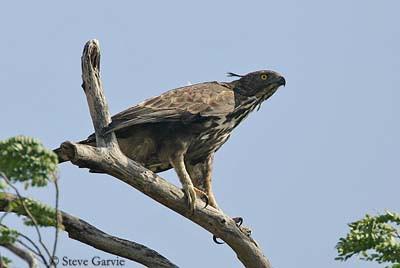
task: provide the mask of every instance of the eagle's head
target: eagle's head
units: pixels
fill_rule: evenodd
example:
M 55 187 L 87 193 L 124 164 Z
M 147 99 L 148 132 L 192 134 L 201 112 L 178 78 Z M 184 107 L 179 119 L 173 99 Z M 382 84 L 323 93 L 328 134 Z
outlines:
M 245 75 L 240 75 L 232 73 L 228 73 L 228 77 L 229 76 L 241 77 L 237 80 L 232 82 L 233 83 L 235 92 L 245 97 L 255 97 L 259 100 L 256 102 L 260 103 L 268 98 L 281 86 L 285 86 L 286 82 L 284 77 L 278 73 L 273 71 L 267 70 L 262 70 L 249 73 Z

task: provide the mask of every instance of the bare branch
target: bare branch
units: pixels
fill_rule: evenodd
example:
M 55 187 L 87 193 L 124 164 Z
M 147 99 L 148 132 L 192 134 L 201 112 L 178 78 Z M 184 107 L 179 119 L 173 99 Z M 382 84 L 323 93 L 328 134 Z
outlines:
M 45 265 L 46 265 L 43 261 L 44 256 L 41 254 L 40 254 L 33 248 L 23 241 L 19 239 L 17 239 L 17 243 L 24 247 L 25 248 L 37 257 L 37 261 L 38 260 L 44 264 Z
M 60 210 L 59 212 L 62 224 L 60 227 L 67 232 L 70 238 L 81 242 L 106 252 L 129 259 L 142 264 L 148 267 L 173 268 L 177 266 L 155 251 L 143 245 L 130 241 L 113 236 L 110 235 L 98 229 L 86 222 Z M 0 211 L 14 212 L 10 210 L 9 204 L 19 199 L 18 196 L 8 193 L 2 193 L 0 199 Z
M 69 160 L 77 166 L 106 173 L 126 183 L 167 207 L 189 219 L 223 240 L 234 250 L 242 263 L 247 267 L 262 268 L 271 268 L 269 262 L 253 239 L 247 234 L 242 232 L 230 217 L 215 209 L 210 207 L 203 209 L 204 205 L 199 199 L 196 203 L 197 210 L 193 215 L 188 211 L 183 192 L 178 188 L 142 166 L 123 155 L 119 148 L 114 133 L 102 135 L 102 129 L 111 121 L 99 74 L 100 66 L 100 50 L 97 40 L 91 40 L 86 43 L 82 58 L 82 69 L 83 85 L 96 134 L 98 148 L 69 142 L 64 142 L 61 146 L 62 158 Z
M 55 215 L 56 219 L 55 220 L 56 224 L 54 241 L 53 246 L 51 261 L 51 265 L 55 265 L 54 260 L 55 260 L 57 247 L 59 232 L 60 223 L 59 214 L 59 191 L 58 182 L 58 178 L 55 174 L 54 179 L 55 193 L 55 209 L 56 213 Z
M 100 78 L 100 48 L 97 40 L 91 40 L 86 43 L 81 59 L 82 65 L 82 78 L 83 82 L 82 86 L 85 92 L 96 135 L 97 148 L 105 147 L 110 148 L 118 146 L 115 134 L 103 136 L 101 134 L 102 129 L 108 125 L 111 121 L 111 118 L 102 85 L 102 82 Z
M 30 268 L 38 268 L 38 264 L 36 259 L 34 255 L 30 252 L 20 247 L 15 244 L 9 244 L 5 243 L 7 244 L 0 244 L 2 247 L 6 248 L 13 253 L 28 263 L 29 267 Z
M 33 253 L 38 257 L 39 257 L 43 264 L 47 267 L 49 266 L 47 263 L 47 262 L 38 245 L 31 239 L 27 236 L 22 233 L 17 231 L 19 237 L 23 238 L 29 242 L 34 248 L 31 247 L 24 242 L 20 239 L 17 240 L 17 242 L 29 250 Z M 6 225 L 2 224 L 0 224 L 0 226 L 2 226 L 8 228 Z
M 0 225 L 1 225 L 3 221 L 8 214 L 8 212 L 4 212 L 0 218 Z
M 140 244 L 106 234 L 82 220 L 64 214 L 63 217 L 65 228 L 71 238 L 112 254 L 127 258 L 143 264 L 148 267 L 178 267 L 155 251 L 148 248 Z

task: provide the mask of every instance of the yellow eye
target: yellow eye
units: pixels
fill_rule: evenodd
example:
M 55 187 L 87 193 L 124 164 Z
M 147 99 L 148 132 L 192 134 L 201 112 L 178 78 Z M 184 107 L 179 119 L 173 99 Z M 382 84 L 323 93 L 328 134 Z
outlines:
M 268 76 L 265 74 L 261 74 L 260 78 L 263 80 L 267 80 Z

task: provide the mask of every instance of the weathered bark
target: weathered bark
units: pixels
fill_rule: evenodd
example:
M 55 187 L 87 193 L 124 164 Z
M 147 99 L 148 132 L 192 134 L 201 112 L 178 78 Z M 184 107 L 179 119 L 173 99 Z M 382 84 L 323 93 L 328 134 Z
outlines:
M 67 232 L 70 238 L 81 242 L 106 252 L 129 259 L 142 264 L 148 267 L 157 267 L 172 268 L 177 266 L 155 251 L 143 245 L 107 234 L 88 223 L 76 217 L 72 216 L 60 210 L 59 215 L 60 215 L 62 224 L 60 228 Z M 2 193 L 0 196 L 0 211 L 14 212 L 11 209 L 16 207 L 9 207 L 10 203 L 14 203 L 18 198 L 17 196 L 9 193 Z M 22 210 L 18 210 L 20 214 Z
M 0 246 L 1 246 L 8 249 L 10 251 L 22 259 L 28 264 L 29 268 L 38 268 L 38 264 L 36 259 L 32 253 L 20 247 L 15 244 L 9 244 L 5 243 L 7 244 L 0 244 Z
M 204 208 L 204 203 L 197 199 L 195 213 L 191 214 L 188 210 L 183 192 L 178 188 L 124 155 L 120 150 L 114 133 L 102 135 L 102 130 L 111 120 L 103 90 L 99 72 L 100 68 L 100 48 L 97 40 L 91 40 L 86 43 L 82 58 L 82 70 L 83 86 L 88 102 L 89 108 L 96 134 L 97 148 L 70 142 L 64 142 L 61 146 L 62 158 L 70 161 L 77 166 L 87 168 L 91 170 L 104 172 L 126 183 L 167 207 L 189 219 L 223 240 L 235 251 L 240 261 L 247 267 L 260 268 L 264 267 L 271 268 L 269 262 L 253 239 L 245 232 L 246 228 L 239 228 L 230 217 L 211 207 Z

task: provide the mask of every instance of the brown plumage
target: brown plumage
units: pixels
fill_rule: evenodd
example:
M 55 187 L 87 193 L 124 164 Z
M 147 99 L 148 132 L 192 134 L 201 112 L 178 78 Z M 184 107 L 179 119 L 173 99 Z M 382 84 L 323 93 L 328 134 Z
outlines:
M 115 132 L 122 152 L 128 157 L 140 163 L 147 168 L 155 172 L 160 172 L 171 168 L 175 169 L 188 199 L 189 207 L 193 213 L 196 194 L 207 194 L 211 206 L 218 208 L 211 186 L 211 176 L 213 155 L 228 139 L 231 131 L 258 105 L 271 96 L 280 85 L 285 85 L 285 79 L 277 73 L 272 71 L 258 71 L 242 76 L 230 73 L 231 76 L 237 76 L 241 79 L 225 83 L 209 82 L 178 88 L 149 99 L 113 116 L 111 125 L 104 129 L 104 133 Z M 96 146 L 95 136 L 91 135 L 81 143 Z

